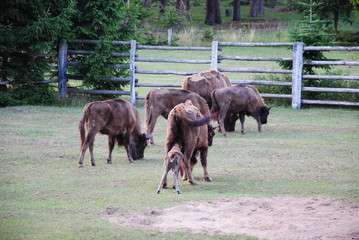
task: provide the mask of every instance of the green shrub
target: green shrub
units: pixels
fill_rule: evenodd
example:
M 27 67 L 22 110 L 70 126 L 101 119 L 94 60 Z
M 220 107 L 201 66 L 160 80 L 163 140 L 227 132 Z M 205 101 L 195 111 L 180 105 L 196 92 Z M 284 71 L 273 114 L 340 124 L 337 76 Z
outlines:
M 214 37 L 213 31 L 210 29 L 206 29 L 203 33 L 203 37 L 200 39 L 203 41 L 213 41 Z
M 359 31 L 356 32 L 352 31 L 340 31 L 336 36 L 336 40 L 340 46 L 359 46 Z
M 273 94 L 291 94 L 291 87 L 285 86 L 280 86 L 260 85 L 256 85 L 257 90 L 258 89 L 260 93 Z M 255 79 L 258 80 L 272 81 L 279 82 L 291 82 L 292 80 L 290 75 L 274 74 L 269 74 L 265 76 L 263 80 L 263 76 L 256 76 Z M 279 98 L 267 98 L 269 99 L 265 99 L 266 105 L 285 106 L 290 106 L 291 104 L 291 99 Z

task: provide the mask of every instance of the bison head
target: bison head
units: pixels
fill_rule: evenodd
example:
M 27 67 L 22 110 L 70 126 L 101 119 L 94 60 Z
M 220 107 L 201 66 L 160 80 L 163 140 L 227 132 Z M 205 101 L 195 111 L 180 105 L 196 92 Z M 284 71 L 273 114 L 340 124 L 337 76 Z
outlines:
M 273 107 L 269 106 L 271 107 L 266 106 L 262 106 L 260 109 L 259 115 L 260 115 L 261 124 L 266 124 L 267 122 L 267 118 L 269 114 L 269 110 Z
M 130 149 L 133 160 L 135 160 L 142 159 L 144 156 L 144 151 L 147 145 L 147 138 L 145 133 L 144 133 L 140 135 L 134 135 L 130 141 Z
M 235 128 L 236 122 L 239 118 L 238 114 L 234 112 L 228 111 L 226 116 L 224 120 L 224 125 L 225 129 L 227 132 L 231 132 L 235 131 Z
M 217 128 L 216 127 L 212 127 L 212 125 L 210 124 L 208 124 L 208 146 L 212 146 L 213 140 L 214 135 L 215 137 L 215 132 L 213 131 Z

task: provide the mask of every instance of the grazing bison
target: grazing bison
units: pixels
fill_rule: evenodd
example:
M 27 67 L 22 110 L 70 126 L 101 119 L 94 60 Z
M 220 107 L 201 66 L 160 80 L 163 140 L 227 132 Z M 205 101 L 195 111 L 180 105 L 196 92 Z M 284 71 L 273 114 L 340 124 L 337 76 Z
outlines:
M 211 92 L 215 89 L 226 87 L 230 87 L 231 84 L 228 78 L 222 73 L 215 70 L 208 71 L 204 71 L 197 74 L 192 75 L 185 78 L 182 83 L 182 88 L 190 91 L 195 92 L 205 99 L 207 102 L 210 109 L 212 105 Z M 226 131 L 235 131 L 235 124 L 238 119 L 237 115 L 229 111 L 226 117 L 225 116 L 224 124 Z
M 143 158 L 144 154 L 144 150 L 147 144 L 147 139 L 145 134 L 141 130 L 139 114 L 136 108 L 128 101 L 121 99 L 113 99 L 111 100 L 92 102 L 85 105 L 82 117 L 79 124 L 79 128 L 81 140 L 81 144 L 80 157 L 78 163 L 79 167 L 83 167 L 83 161 L 85 153 L 89 147 L 91 158 L 91 164 L 95 167 L 95 160 L 93 154 L 93 150 L 95 135 L 99 132 L 108 135 L 108 152 L 107 163 L 112 163 L 112 151 L 117 140 L 118 145 L 123 145 L 125 148 L 127 153 L 128 159 L 131 163 L 135 160 Z
M 182 147 L 182 151 L 184 156 L 184 161 L 185 175 L 183 172 L 183 179 L 187 179 L 192 184 L 196 183 L 192 175 L 192 169 L 195 162 L 197 153 L 199 152 L 204 173 L 204 178 L 207 182 L 211 181 L 207 169 L 208 139 L 208 128 L 204 125 L 211 120 L 211 116 L 203 117 L 199 109 L 192 104 L 191 100 L 185 101 L 187 102 L 176 105 L 169 114 L 167 125 L 167 135 L 165 143 L 165 152 L 167 153 L 171 150 L 175 143 L 179 143 Z
M 146 117 L 145 122 L 147 131 L 146 132 L 147 136 L 152 136 L 155 124 L 157 119 L 160 115 L 167 119 L 170 111 L 177 105 L 184 102 L 189 99 L 200 111 L 202 115 L 206 116 L 210 116 L 210 111 L 206 101 L 196 93 L 185 90 L 171 89 L 166 89 L 160 88 L 151 90 L 150 90 L 146 96 Z M 213 138 L 214 133 L 210 125 L 208 125 L 209 131 Z M 150 138 L 150 144 L 154 144 L 153 136 Z
M 244 135 L 244 121 L 245 115 L 254 117 L 257 121 L 258 125 L 258 131 L 261 131 L 261 125 L 267 123 L 267 117 L 269 114 L 270 107 L 265 104 L 258 90 L 254 87 L 250 85 L 243 84 L 236 86 L 217 89 L 212 92 L 212 103 L 213 103 L 211 111 L 214 112 L 219 112 L 218 119 L 223 136 L 227 136 L 224 126 L 224 119 L 228 111 L 230 111 L 238 115 L 241 122 L 241 131 Z
M 178 181 L 178 177 L 179 169 L 180 164 L 184 158 L 184 156 L 181 150 L 181 146 L 177 143 L 175 143 L 172 148 L 166 155 L 165 159 L 164 160 L 164 172 L 162 177 L 158 188 L 157 189 L 157 193 L 159 194 L 162 188 L 166 188 L 167 186 L 167 177 L 168 173 L 172 168 L 173 174 L 173 188 L 176 189 L 177 193 L 179 194 L 181 193 Z

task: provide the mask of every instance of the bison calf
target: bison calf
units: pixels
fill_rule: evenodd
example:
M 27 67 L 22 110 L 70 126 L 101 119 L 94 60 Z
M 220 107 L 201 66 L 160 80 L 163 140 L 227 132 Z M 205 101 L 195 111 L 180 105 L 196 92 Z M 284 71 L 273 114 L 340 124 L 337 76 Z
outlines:
M 159 194 L 162 188 L 167 188 L 167 177 L 168 173 L 172 168 L 173 174 L 173 189 L 174 187 L 179 195 L 181 192 L 179 185 L 178 180 L 179 167 L 182 160 L 184 160 L 184 155 L 182 154 L 180 145 L 177 143 L 175 144 L 174 144 L 171 150 L 167 153 L 165 158 L 164 161 L 164 172 L 159 185 L 157 192 Z
M 85 105 L 82 117 L 79 124 L 79 128 L 81 140 L 81 144 L 80 157 L 78 163 L 79 167 L 83 167 L 83 162 L 85 153 L 89 147 L 91 158 L 91 164 L 95 167 L 95 160 L 93 154 L 93 150 L 95 135 L 99 132 L 108 135 L 108 152 L 107 163 L 112 163 L 112 151 L 116 142 L 125 147 L 127 153 L 128 159 L 131 163 L 135 160 L 143 158 L 144 154 L 144 150 L 147 144 L 146 134 L 142 133 L 139 114 L 136 108 L 131 103 L 126 100 L 118 98 L 120 99 L 115 99 L 103 101 L 92 102 Z

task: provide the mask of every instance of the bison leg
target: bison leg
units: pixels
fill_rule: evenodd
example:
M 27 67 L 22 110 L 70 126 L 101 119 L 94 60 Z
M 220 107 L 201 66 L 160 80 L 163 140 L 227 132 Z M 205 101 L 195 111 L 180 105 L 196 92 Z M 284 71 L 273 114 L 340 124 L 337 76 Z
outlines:
M 146 119 L 146 136 L 152 136 L 151 138 L 148 139 L 148 144 L 151 145 L 155 145 L 152 134 L 153 134 L 154 129 L 156 122 L 157 119 L 160 114 L 156 112 L 157 113 L 153 113 L 153 111 L 150 115 L 149 119 Z
M 170 169 L 171 168 L 167 165 L 166 164 L 164 168 L 164 172 L 163 174 L 159 185 L 157 189 L 157 194 L 159 194 L 162 188 L 167 188 L 167 175 Z
M 202 148 L 200 152 L 201 156 L 200 155 L 201 159 L 201 163 L 203 168 L 204 176 L 204 180 L 207 182 L 211 182 L 212 180 L 209 175 L 207 169 L 207 161 L 208 149 L 209 148 L 206 147 Z
M 180 175 L 182 176 L 182 180 L 185 181 L 187 181 L 188 178 L 186 172 L 185 166 L 183 160 L 182 162 L 181 160 L 179 169 L 180 171 Z
M 93 144 L 95 136 L 95 133 L 91 132 L 89 132 L 84 142 L 81 147 L 79 161 L 78 160 L 78 165 L 79 167 L 83 167 L 83 162 L 85 154 L 87 150 L 91 145 L 92 142 L 92 150 L 93 148 Z M 91 160 L 91 164 L 93 160 L 93 151 L 92 153 L 90 148 Z
M 257 116 L 254 118 L 256 118 L 258 126 L 258 131 L 261 132 L 262 130 L 262 126 L 261 119 L 259 115 L 259 114 L 254 115 Z
M 190 161 L 193 154 L 194 149 L 194 145 L 192 146 L 188 146 L 184 153 L 184 163 L 189 183 L 194 185 L 196 182 L 192 175 L 191 166 Z
M 112 164 L 112 152 L 114 148 L 115 142 L 115 137 L 113 136 L 108 136 L 108 151 L 107 162 L 108 164 Z
M 181 194 L 181 192 L 178 181 L 179 168 L 179 164 L 176 164 L 173 169 L 173 186 L 176 190 L 178 194 Z
M 227 134 L 225 128 L 225 118 L 227 114 L 229 108 L 229 104 L 228 104 L 224 106 L 220 109 L 219 118 L 218 116 L 218 121 L 220 125 L 220 129 L 224 137 L 227 137 Z
M 129 162 L 132 163 L 134 162 L 131 152 L 131 150 L 129 144 L 126 144 L 125 147 Z
M 96 165 L 93 153 L 94 146 L 94 142 L 92 141 L 91 143 L 90 141 L 89 148 L 91 159 L 91 165 L 94 166 Z
M 245 114 L 240 113 L 239 116 L 239 117 L 241 124 L 241 133 L 244 134 L 245 134 L 244 121 L 245 123 Z

